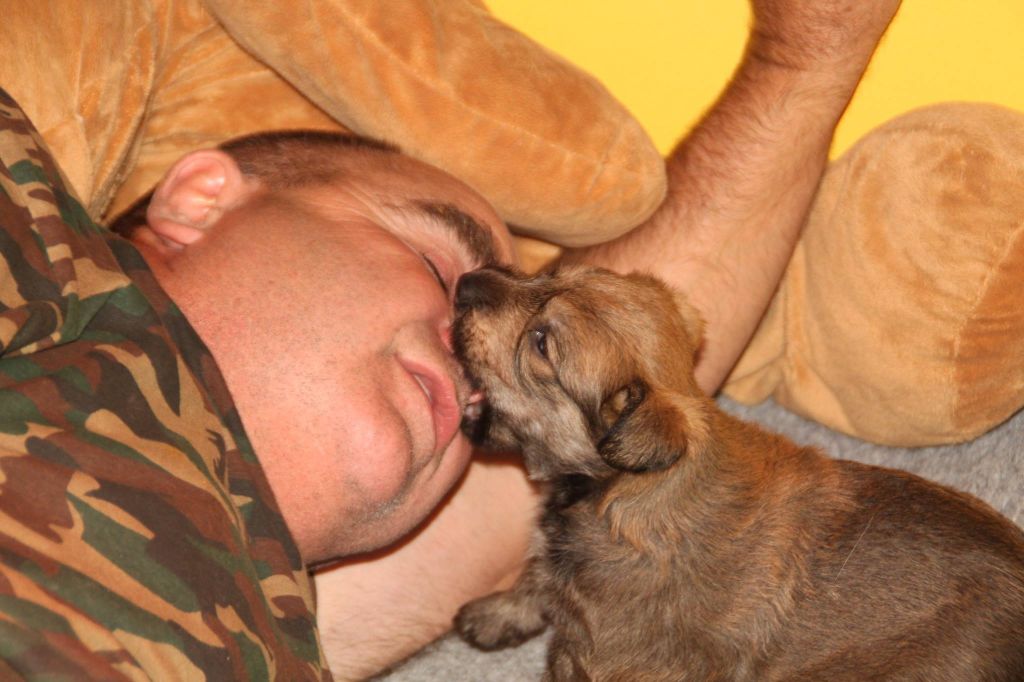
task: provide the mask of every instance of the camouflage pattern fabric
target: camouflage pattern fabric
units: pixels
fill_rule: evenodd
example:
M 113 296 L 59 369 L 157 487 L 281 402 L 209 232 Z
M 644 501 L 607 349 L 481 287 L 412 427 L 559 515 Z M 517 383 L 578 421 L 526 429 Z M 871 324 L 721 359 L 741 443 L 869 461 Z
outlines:
M 178 309 L 159 288 L 138 253 L 128 243 L 95 225 L 70 193 L 32 125 L 10 97 L 0 89 L 0 533 L 0 679 L 329 680 L 316 631 L 312 585 L 213 360 Z

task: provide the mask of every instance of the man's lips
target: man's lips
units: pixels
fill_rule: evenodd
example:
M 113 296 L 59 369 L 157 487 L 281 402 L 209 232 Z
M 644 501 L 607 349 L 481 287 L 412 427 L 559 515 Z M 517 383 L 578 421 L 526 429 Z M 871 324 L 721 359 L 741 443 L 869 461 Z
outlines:
M 454 384 L 447 374 L 432 367 L 406 358 L 399 357 L 399 362 L 420 386 L 430 407 L 435 435 L 434 452 L 439 453 L 444 450 L 454 437 L 459 428 L 462 416 L 457 393 Z

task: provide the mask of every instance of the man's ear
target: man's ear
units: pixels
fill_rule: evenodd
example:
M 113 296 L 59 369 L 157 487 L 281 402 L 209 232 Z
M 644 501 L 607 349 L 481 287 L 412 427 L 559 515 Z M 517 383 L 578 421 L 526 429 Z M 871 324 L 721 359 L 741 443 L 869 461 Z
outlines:
M 259 183 L 244 176 L 233 158 L 219 149 L 207 149 L 190 153 L 178 160 L 165 175 L 154 191 L 147 212 L 147 223 L 151 230 L 172 250 L 178 250 L 200 239 L 221 217 L 227 209 L 239 203 L 259 187 Z
M 601 406 L 601 418 L 609 427 L 597 444 L 597 451 L 607 464 L 617 469 L 636 472 L 660 470 L 671 466 L 690 449 L 700 446 L 706 441 L 708 426 L 703 405 L 696 399 L 662 389 L 653 388 L 641 380 L 635 380 L 609 396 Z

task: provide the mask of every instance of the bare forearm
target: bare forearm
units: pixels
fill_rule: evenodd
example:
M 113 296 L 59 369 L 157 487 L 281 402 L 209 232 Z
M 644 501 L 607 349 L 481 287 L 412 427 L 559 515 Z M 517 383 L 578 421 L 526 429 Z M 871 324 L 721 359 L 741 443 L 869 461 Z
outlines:
M 754 35 L 743 64 L 715 106 L 668 158 L 669 194 L 657 213 L 646 223 L 613 242 L 565 254 L 565 259 L 622 270 L 646 270 L 662 277 L 687 294 L 706 319 L 705 341 L 697 369 L 698 382 L 709 392 L 717 389 L 746 345 L 770 299 L 788 261 L 826 162 L 833 131 L 856 85 L 890 12 L 875 35 L 845 58 L 828 55 L 828 63 L 800 63 L 790 58 L 804 48 L 779 44 L 770 37 Z
M 659 275 L 687 294 L 706 320 L 705 340 L 697 372 L 699 382 L 710 392 L 719 386 L 751 336 L 786 265 L 826 160 L 831 133 L 846 100 L 836 99 L 825 116 L 818 105 L 810 105 L 788 81 L 800 76 L 773 65 L 764 65 L 765 74 L 742 73 L 699 127 L 672 153 L 667 162 L 670 192 L 660 210 L 645 224 L 616 241 L 569 255 L 571 259 L 621 270 L 645 270 Z
M 537 493 L 529 483 L 519 462 L 491 460 L 474 462 L 456 490 L 421 529 L 396 546 L 369 557 L 358 557 L 316 574 L 318 620 L 323 648 L 333 674 L 336 680 L 364 679 L 403 659 L 450 629 L 453 617 L 462 604 L 513 584 L 524 564 L 536 514 Z

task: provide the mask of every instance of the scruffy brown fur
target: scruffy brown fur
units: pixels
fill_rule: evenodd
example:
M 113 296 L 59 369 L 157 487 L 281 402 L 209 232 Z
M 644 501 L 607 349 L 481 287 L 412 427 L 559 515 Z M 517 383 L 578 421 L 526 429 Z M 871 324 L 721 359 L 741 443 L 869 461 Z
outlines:
M 486 650 L 514 645 L 552 625 L 548 680 L 682 681 L 803 680 L 1024 680 L 1024 533 L 979 500 L 906 473 L 832 459 L 721 412 L 693 381 L 692 367 L 701 327 L 693 310 L 652 277 L 578 268 L 531 278 L 492 268 L 464 277 L 457 294 L 456 350 L 488 396 L 488 415 L 475 428 L 479 440 L 496 448 L 521 448 L 531 477 L 546 482 L 549 491 L 529 565 L 514 588 L 464 605 L 456 619 L 457 630 L 469 642 Z

